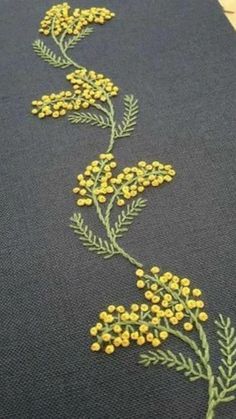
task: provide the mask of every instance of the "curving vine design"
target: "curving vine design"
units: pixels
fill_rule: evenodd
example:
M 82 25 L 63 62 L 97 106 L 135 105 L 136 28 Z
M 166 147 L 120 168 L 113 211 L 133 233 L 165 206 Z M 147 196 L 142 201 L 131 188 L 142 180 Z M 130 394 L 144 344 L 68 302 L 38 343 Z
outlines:
M 33 42 L 33 48 L 37 55 L 50 65 L 63 69 L 69 68 L 73 70 L 66 76 L 68 89 L 55 93 L 45 94 L 38 100 L 33 100 L 32 113 L 42 119 L 47 117 L 58 118 L 68 113 L 68 120 L 74 124 L 87 124 L 104 129 L 110 134 L 106 150 L 88 164 L 84 171 L 77 176 L 77 184 L 73 190 L 78 207 L 93 207 L 106 233 L 106 240 L 100 237 L 86 225 L 82 214 L 77 212 L 71 217 L 71 227 L 86 247 L 107 259 L 116 255 L 122 256 L 134 266 L 137 286 L 142 292 L 144 298 L 141 303 L 132 303 L 129 307 L 110 305 L 100 313 L 98 322 L 89 330 L 94 341 L 90 349 L 95 352 L 102 351 L 107 354 L 112 354 L 120 347 L 128 347 L 133 343 L 141 346 L 148 344 L 153 348 L 140 356 L 140 364 L 147 367 L 152 365 L 161 364 L 184 374 L 189 381 L 204 380 L 208 384 L 208 405 L 206 411 L 206 419 L 214 418 L 216 407 L 221 403 L 229 402 L 235 399 L 236 381 L 236 335 L 230 319 L 220 314 L 215 322 L 222 359 L 217 372 L 213 371 L 210 360 L 210 350 L 206 332 L 203 326 L 208 319 L 208 315 L 204 310 L 204 303 L 201 290 L 192 286 L 191 281 L 169 272 L 162 272 L 158 266 L 154 266 L 149 269 L 144 268 L 142 263 L 121 246 L 119 240 L 127 231 L 146 206 L 147 201 L 139 196 L 147 189 L 158 187 L 172 181 L 175 171 L 170 164 L 164 164 L 156 160 L 151 162 L 141 160 L 134 166 L 119 169 L 114 154 L 114 149 L 118 140 L 129 137 L 135 129 L 139 110 L 138 101 L 133 95 L 124 95 L 124 112 L 122 121 L 117 121 L 113 100 L 119 94 L 119 89 L 110 78 L 76 63 L 70 56 L 69 52 L 83 39 L 93 33 L 93 24 L 104 24 L 112 19 L 116 14 L 105 8 L 72 9 L 67 2 L 53 6 L 48 10 L 40 24 L 39 32 L 44 36 L 51 37 L 60 54 L 54 52 L 40 39 Z M 192 354 L 192 358 L 182 353 L 176 353 L 169 349 L 162 349 L 172 337 L 181 340 L 183 344 Z M 122 207 L 116 221 L 112 224 L 111 217 L 112 211 L 117 206 Z

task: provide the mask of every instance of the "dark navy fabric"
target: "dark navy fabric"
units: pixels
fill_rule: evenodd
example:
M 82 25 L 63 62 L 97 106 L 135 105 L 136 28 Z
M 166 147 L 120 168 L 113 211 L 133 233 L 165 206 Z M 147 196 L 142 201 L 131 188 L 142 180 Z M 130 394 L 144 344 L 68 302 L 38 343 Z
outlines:
M 207 385 L 203 382 L 189 383 L 184 376 L 161 366 L 146 369 L 138 365 L 139 353 L 145 352 L 145 347 L 123 349 L 111 356 L 90 353 L 89 327 L 96 322 L 98 313 L 110 303 L 127 305 L 142 300 L 142 292 L 136 290 L 134 268 L 119 256 L 107 261 L 86 249 L 68 227 L 71 214 L 77 210 L 71 191 L 78 173 L 100 153 L 105 151 L 108 143 L 107 133 L 95 127 L 73 125 L 65 118 L 40 120 L 30 114 L 31 101 L 45 94 L 70 88 L 65 78 L 67 70 L 55 69 L 42 61 L 33 53 L 31 44 L 38 36 L 38 26 L 45 12 L 55 1 L 1 0 L 1 57 L 0 84 L 1 107 L 0 120 L 1 153 L 0 182 L 1 204 L 0 269 L 0 418 L 19 419 L 193 419 L 203 419 L 207 402 Z M 211 345 L 212 364 L 216 366 L 220 357 L 216 340 L 214 320 L 218 313 L 229 314 L 236 325 L 235 226 L 235 137 L 236 113 L 235 90 L 236 46 L 235 33 L 215 0 L 137 0 L 133 1 L 103 0 L 72 0 L 73 7 L 105 6 L 115 11 L 118 16 L 106 25 L 100 26 L 71 52 L 75 60 L 88 68 L 107 74 L 120 88 L 120 95 L 113 101 L 120 117 L 122 109 L 122 95 L 132 92 L 139 100 L 141 114 L 133 136 L 116 144 L 115 154 L 121 168 L 141 160 L 151 161 L 155 159 L 172 164 L 177 172 L 174 181 L 162 188 L 147 190 L 148 206 L 121 242 L 125 249 L 148 266 L 155 264 L 182 276 L 191 278 L 195 286 L 203 289 L 209 317 L 206 327 Z M 236 418 L 234 402 L 218 409 L 216 418 Z M 98 233 L 102 234 L 93 208 L 82 211 L 87 221 Z M 169 339 L 165 347 L 185 350 L 173 339 Z

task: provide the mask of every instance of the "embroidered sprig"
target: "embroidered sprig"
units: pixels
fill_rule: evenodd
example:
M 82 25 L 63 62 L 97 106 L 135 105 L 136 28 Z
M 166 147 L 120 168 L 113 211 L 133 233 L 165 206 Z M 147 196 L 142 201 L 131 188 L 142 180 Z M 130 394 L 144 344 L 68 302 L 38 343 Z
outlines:
M 74 90 L 72 91 L 63 91 L 56 94 L 54 93 L 47 95 L 43 95 L 40 100 L 34 100 L 32 103 L 33 106 L 32 113 L 37 115 L 39 118 L 43 118 L 47 116 L 51 116 L 55 118 L 65 115 L 68 110 L 73 110 L 86 109 L 92 106 L 99 109 L 98 101 L 106 102 L 109 97 L 118 95 L 118 87 L 113 84 L 110 79 L 101 74 L 97 74 L 93 71 L 89 71 L 85 70 L 77 70 L 66 77 L 70 82 Z
M 100 154 L 99 160 L 94 160 L 87 166 L 85 171 L 77 176 L 78 184 L 73 190 L 74 193 L 80 195 L 80 197 L 77 201 L 77 206 L 91 205 L 97 201 L 100 203 L 105 203 L 111 198 L 119 206 L 125 205 L 126 201 L 135 197 L 140 193 L 144 192 L 145 188 L 149 186 L 158 187 L 164 182 L 170 182 L 175 173 L 171 165 L 164 165 L 157 161 L 155 161 L 149 164 L 144 161 L 138 162 L 137 166 L 129 167 L 125 167 L 122 172 L 116 175 L 113 175 L 113 170 L 118 166 L 113 156 L 110 152 L 109 154 Z
M 81 9 L 77 8 L 72 10 L 68 3 L 64 3 L 55 5 L 50 9 L 46 12 L 45 18 L 40 22 L 40 27 L 39 32 L 46 36 L 48 35 L 57 36 L 62 33 L 66 35 L 74 35 L 79 36 L 84 27 L 92 23 L 103 24 L 108 20 L 109 20 L 116 15 L 109 10 L 105 8 L 101 8 L 93 7 L 89 9 Z
M 145 273 L 143 269 L 136 270 L 137 282 L 137 287 L 145 291 L 144 296 L 149 303 L 136 304 L 132 304 L 128 311 L 122 306 L 115 307 L 114 305 L 110 305 L 105 312 L 101 312 L 99 316 L 101 323 L 99 323 L 90 330 L 92 336 L 96 336 L 97 342 L 99 345 L 99 349 L 103 349 L 107 352 L 107 341 L 110 350 L 120 346 L 129 346 L 132 340 L 137 342 L 138 346 L 147 343 L 151 343 L 153 347 L 159 346 L 171 333 L 185 341 L 183 332 L 190 332 L 195 329 L 198 330 L 201 322 L 205 322 L 208 318 L 207 312 L 203 311 L 204 303 L 200 298 L 202 294 L 201 289 L 190 287 L 190 280 L 187 278 L 181 278 L 169 272 L 161 274 L 159 267 L 155 266 L 151 268 L 150 273 Z M 104 332 L 109 334 L 110 340 L 103 339 Z M 98 349 L 98 347 L 93 344 L 91 349 Z M 191 346 L 195 349 L 195 343 Z M 174 326 L 178 326 L 177 331 Z M 123 345 L 123 340 L 125 340 L 125 344 Z
M 116 15 L 106 8 L 72 9 L 67 2 L 50 7 L 41 22 L 39 31 L 42 35 L 51 37 L 59 51 L 59 56 L 41 40 L 36 40 L 33 44 L 33 49 L 39 57 L 49 64 L 62 69 L 73 66 L 73 71 L 65 76 L 71 88 L 55 93 L 44 94 L 39 100 L 32 101 L 32 113 L 41 119 L 49 116 L 56 118 L 69 114 L 67 119 L 74 124 L 87 124 L 110 131 L 107 149 L 87 165 L 84 171 L 77 176 L 77 184 L 73 189 L 78 207 L 92 207 L 103 227 L 106 235 L 105 239 L 98 236 L 86 223 L 81 213 L 75 213 L 71 218 L 71 227 L 86 247 L 106 259 L 118 255 L 124 256 L 136 269 L 136 285 L 143 294 L 144 300 L 132 304 L 127 309 L 122 305 L 110 305 L 100 313 L 98 322 L 89 330 L 94 341 L 91 346 L 91 351 L 112 354 L 120 347 L 129 347 L 132 343 L 142 346 L 148 344 L 153 348 L 140 356 L 140 364 L 146 367 L 159 364 L 183 373 L 190 381 L 205 380 L 208 384 L 208 403 L 206 419 L 214 418 L 216 408 L 220 403 L 229 402 L 235 399 L 236 381 L 236 335 L 230 319 L 221 315 L 216 321 L 218 340 L 222 357 L 218 375 L 213 370 L 210 360 L 210 349 L 206 333 L 203 327 L 208 318 L 201 290 L 192 286 L 189 278 L 182 278 L 169 272 L 160 273 L 160 267 L 154 266 L 148 271 L 144 270 L 143 264 L 127 252 L 118 242 L 146 206 L 147 201 L 138 196 L 150 187 L 158 187 L 173 180 L 175 171 L 170 164 L 164 164 L 156 160 L 150 163 L 141 160 L 134 166 L 119 169 L 113 150 L 117 140 L 128 137 L 132 134 L 137 123 L 139 108 L 137 99 L 132 95 L 124 95 L 124 114 L 121 121 L 117 120 L 113 100 L 120 90 L 110 78 L 76 63 L 68 54 L 70 49 L 94 31 L 90 24 L 104 24 Z M 191 351 L 191 356 L 164 348 L 171 337 L 179 340 Z M 117 206 L 122 208 L 115 221 L 111 218 L 113 211 Z

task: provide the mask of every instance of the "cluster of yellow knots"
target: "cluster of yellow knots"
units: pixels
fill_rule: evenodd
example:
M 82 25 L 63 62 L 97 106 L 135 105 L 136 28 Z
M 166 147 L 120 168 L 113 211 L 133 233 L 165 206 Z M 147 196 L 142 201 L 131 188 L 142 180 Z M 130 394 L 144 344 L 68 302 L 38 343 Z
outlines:
M 102 74 L 84 69 L 80 70 L 77 70 L 67 75 L 66 77 L 73 86 L 73 91 L 62 91 L 58 93 L 53 93 L 48 95 L 44 95 L 38 100 L 32 101 L 33 108 L 31 112 L 41 118 L 48 116 L 55 118 L 66 115 L 67 111 L 73 110 L 86 109 L 93 105 L 95 105 L 97 101 L 106 102 L 109 96 L 117 96 L 119 88 L 113 84 L 113 82 Z
M 66 77 L 70 82 L 73 86 L 73 88 L 76 94 L 81 96 L 88 100 L 93 98 L 95 99 L 99 99 L 103 102 L 107 100 L 107 96 L 115 96 L 118 94 L 119 88 L 112 83 L 111 79 L 105 77 L 103 74 L 97 73 L 93 70 L 81 69 L 67 75 Z
M 99 203 L 105 203 L 109 196 L 115 195 L 117 205 L 121 206 L 125 205 L 125 201 L 131 199 L 144 191 L 149 186 L 158 187 L 164 182 L 170 182 L 175 174 L 175 172 L 171 165 L 165 165 L 157 161 L 150 163 L 143 161 L 138 162 L 137 166 L 131 167 L 126 167 L 117 175 L 113 176 L 113 171 L 117 166 L 114 157 L 111 153 L 106 154 L 100 154 L 99 160 L 94 160 L 86 167 L 85 171 L 77 176 L 78 184 L 73 190 L 74 193 L 79 195 L 77 202 L 77 206 L 89 206 L 93 204 L 95 196 Z
M 57 36 L 64 32 L 69 35 L 78 35 L 82 28 L 92 23 L 103 24 L 110 19 L 116 15 L 108 9 L 93 7 L 89 9 L 81 9 L 77 8 L 72 10 L 68 3 L 63 3 L 52 6 L 52 8 L 47 11 L 45 17 L 40 23 L 40 27 L 39 32 L 45 35 L 49 35 L 53 32 L 54 35 Z
M 90 334 L 95 338 L 95 342 L 91 346 L 91 351 L 97 351 L 104 350 L 106 354 L 111 354 L 119 347 L 128 347 L 133 341 L 138 345 L 142 345 L 148 343 L 157 348 L 161 343 L 167 339 L 172 328 L 180 324 L 185 332 L 190 332 L 194 327 L 191 313 L 193 313 L 196 319 L 205 322 L 208 318 L 207 313 L 200 310 L 204 307 L 204 303 L 200 298 L 202 293 L 200 289 L 190 287 L 190 280 L 187 278 L 181 278 L 169 272 L 161 273 L 159 267 L 155 266 L 151 268 L 150 272 L 146 273 L 141 269 L 136 270 L 137 282 L 137 287 L 145 291 L 144 297 L 149 300 L 149 304 L 132 304 L 128 310 L 122 305 L 117 306 L 113 305 L 108 306 L 107 310 L 100 313 L 99 318 L 99 322 L 90 329 Z

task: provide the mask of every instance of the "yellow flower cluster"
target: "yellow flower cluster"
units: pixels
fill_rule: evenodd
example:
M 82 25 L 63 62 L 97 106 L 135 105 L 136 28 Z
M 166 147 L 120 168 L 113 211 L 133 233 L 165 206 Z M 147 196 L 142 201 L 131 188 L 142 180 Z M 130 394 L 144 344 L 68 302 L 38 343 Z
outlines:
M 160 322 L 160 320 L 154 312 L 150 311 L 150 307 L 146 304 L 132 304 L 130 310 L 126 310 L 124 306 L 121 305 L 116 307 L 112 305 L 108 306 L 107 311 L 101 312 L 99 316 L 100 320 L 97 324 L 90 329 L 90 334 L 97 339 L 91 346 L 91 351 L 97 351 L 104 349 L 105 353 L 110 354 L 114 352 L 117 347 L 128 347 L 133 340 L 138 345 L 142 345 L 149 342 L 154 348 L 160 345 L 162 341 L 166 340 L 168 336 L 168 332 L 164 330 L 158 330 L 157 326 Z
M 148 186 L 156 187 L 160 186 L 164 182 L 170 182 L 175 175 L 175 171 L 173 169 L 171 165 L 165 165 L 157 161 L 153 161 L 152 163 L 148 163 L 144 161 L 139 161 L 137 166 L 131 167 L 125 167 L 121 173 L 115 178 L 111 178 L 111 182 L 114 186 L 118 185 L 119 192 L 119 196 L 116 204 L 120 206 L 125 205 L 125 200 L 131 199 L 137 195 L 138 193 L 142 193 Z
M 105 102 L 108 96 L 115 96 L 118 94 L 119 88 L 113 84 L 111 80 L 103 75 L 95 73 L 94 71 L 89 71 L 84 69 L 82 70 L 77 70 L 74 72 L 67 75 L 67 80 L 69 80 L 73 87 L 74 91 L 62 91 L 58 93 L 53 93 L 49 95 L 44 95 L 38 100 L 34 100 L 32 103 L 33 106 L 32 113 L 36 115 L 40 118 L 44 118 L 45 116 L 49 116 L 56 118 L 63 116 L 69 111 L 73 110 L 86 109 L 100 100 L 100 101 Z
M 43 118 L 47 116 L 50 116 L 54 118 L 57 118 L 66 114 L 68 110 L 73 110 L 77 105 L 78 101 L 74 93 L 70 91 L 62 91 L 58 93 L 53 93 L 49 95 L 43 95 L 40 100 L 33 100 L 32 103 L 33 106 L 32 113 L 36 115 L 40 118 Z
M 164 182 L 170 182 L 175 174 L 175 172 L 171 165 L 164 165 L 157 161 L 154 161 L 150 164 L 143 161 L 138 162 L 137 166 L 133 167 L 125 167 L 121 173 L 116 176 L 113 176 L 113 170 L 117 165 L 112 154 L 100 154 L 100 160 L 95 160 L 87 167 L 83 174 L 79 174 L 77 178 L 79 182 L 79 186 L 74 188 L 73 192 L 82 196 L 83 198 L 78 199 L 77 204 L 80 206 L 93 204 L 91 187 L 93 186 L 93 192 L 97 197 L 98 203 L 105 203 L 108 197 L 115 193 L 116 197 L 116 203 L 119 207 L 125 205 L 125 200 L 131 199 L 139 193 L 141 193 L 149 186 L 157 187 Z
M 80 195 L 80 197 L 77 201 L 77 206 L 88 206 L 92 205 L 93 201 L 92 193 L 94 193 L 97 197 L 98 202 L 102 203 L 106 202 L 106 195 L 114 193 L 114 189 L 109 182 L 112 177 L 112 171 L 116 166 L 113 154 L 109 153 L 99 155 L 99 160 L 95 160 L 90 163 L 85 169 L 84 173 L 78 175 L 77 178 L 79 186 L 74 188 L 73 192 Z
M 137 281 L 137 286 L 139 289 L 143 289 L 145 298 L 155 305 L 157 305 L 157 310 L 164 311 L 168 318 L 168 320 L 172 325 L 176 325 L 183 319 L 189 318 L 189 311 L 194 312 L 197 318 L 201 321 L 205 321 L 209 318 L 205 312 L 200 312 L 198 311 L 204 307 L 204 302 L 198 297 L 201 297 L 202 293 L 200 289 L 196 288 L 191 289 L 190 285 L 191 283 L 188 278 L 181 278 L 169 272 L 160 273 L 160 267 L 155 266 L 150 269 L 150 274 L 146 274 L 143 269 L 139 269 L 136 271 Z M 187 322 L 184 322 L 183 327 L 186 331 L 190 331 L 194 328 L 190 317 Z
M 94 71 L 90 71 L 86 69 L 80 69 L 82 70 L 77 70 L 72 73 L 68 74 L 66 77 L 70 82 L 73 86 L 76 95 L 80 96 L 83 101 L 84 107 L 85 108 L 89 106 L 89 104 L 94 104 L 96 100 L 100 99 L 103 103 L 107 100 L 107 96 L 115 96 L 118 94 L 119 88 L 113 84 L 113 83 L 110 79 L 105 77 L 103 74 L 97 73 Z M 85 102 L 88 102 L 86 107 Z
M 104 350 L 108 354 L 113 353 L 117 347 L 128 347 L 132 341 L 139 345 L 149 343 L 154 347 L 159 346 L 171 334 L 171 330 L 183 321 L 182 326 L 185 332 L 189 332 L 194 328 L 193 319 L 203 321 L 208 320 L 208 315 L 204 311 L 200 311 L 204 306 L 204 302 L 199 298 L 202 294 L 200 289 L 196 288 L 190 288 L 190 280 L 186 278 L 181 278 L 169 272 L 161 273 L 159 267 L 153 266 L 147 275 L 141 268 L 136 271 L 137 281 L 137 287 L 145 291 L 145 297 L 149 302 L 149 304 L 132 304 L 128 311 L 123 305 L 118 306 L 110 305 L 107 310 L 100 313 L 99 318 L 99 322 L 90 329 L 90 333 L 96 340 L 91 346 L 92 351 Z
M 52 27 L 55 36 L 57 36 L 64 32 L 69 35 L 78 35 L 82 28 L 92 23 L 103 24 L 115 16 L 115 14 L 109 10 L 110 9 L 93 7 L 89 9 L 81 9 L 77 8 L 72 11 L 68 3 L 63 3 L 52 6 L 52 8 L 47 11 L 45 17 L 40 23 L 40 27 L 39 32 L 45 35 L 50 35 L 52 32 Z

